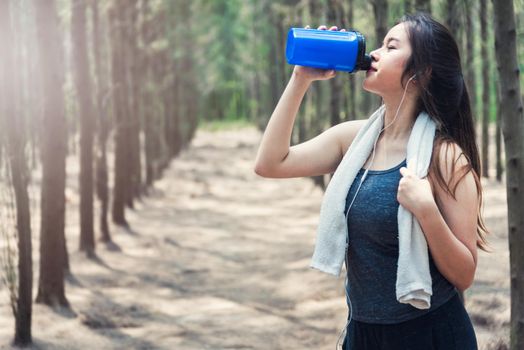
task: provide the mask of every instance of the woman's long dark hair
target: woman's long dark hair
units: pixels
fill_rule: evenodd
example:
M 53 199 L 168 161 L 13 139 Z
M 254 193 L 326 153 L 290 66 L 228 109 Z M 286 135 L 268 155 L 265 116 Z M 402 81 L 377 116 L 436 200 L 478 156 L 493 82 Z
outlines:
M 484 251 L 490 251 L 486 238 L 488 232 L 482 219 L 482 188 L 480 180 L 481 164 L 476 140 L 476 136 L 468 91 L 463 77 L 460 56 L 458 46 L 453 36 L 447 28 L 425 13 L 403 16 L 399 22 L 405 24 L 412 48 L 412 54 L 407 63 L 400 82 L 405 81 L 415 73 L 420 91 L 417 108 L 417 112 L 424 111 L 437 123 L 437 130 L 429 175 L 434 180 L 454 198 L 457 186 L 461 179 L 471 171 L 474 177 L 479 198 L 479 204 L 477 214 L 477 246 Z M 449 149 L 454 150 L 453 144 L 457 144 L 468 161 L 468 166 L 461 169 L 459 179 L 450 179 L 447 184 L 439 167 L 440 161 L 440 149 L 445 146 L 447 156 Z M 455 160 L 450 171 L 455 174 Z M 452 152 L 452 159 L 459 159 L 457 155 Z

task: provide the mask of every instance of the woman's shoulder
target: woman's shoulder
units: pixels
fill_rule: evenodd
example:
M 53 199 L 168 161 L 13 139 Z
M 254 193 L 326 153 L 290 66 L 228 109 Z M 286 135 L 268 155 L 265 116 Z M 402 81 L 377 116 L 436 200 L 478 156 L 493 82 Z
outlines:
M 443 138 L 437 141 L 434 146 L 432 162 L 436 162 L 443 175 L 450 177 L 456 172 L 457 167 L 459 168 L 471 166 L 471 162 L 468 156 L 457 142 L 452 140 Z
M 438 187 L 445 192 L 453 192 L 460 181 L 473 171 L 473 166 L 468 156 L 456 141 L 445 138 L 440 138 L 435 141 L 432 159 L 429 171 L 428 178 L 434 190 Z
M 341 146 L 343 156 L 346 153 L 349 147 L 362 127 L 367 123 L 368 119 L 360 119 L 358 120 L 353 120 L 340 123 L 333 127 L 337 129 L 337 137 Z

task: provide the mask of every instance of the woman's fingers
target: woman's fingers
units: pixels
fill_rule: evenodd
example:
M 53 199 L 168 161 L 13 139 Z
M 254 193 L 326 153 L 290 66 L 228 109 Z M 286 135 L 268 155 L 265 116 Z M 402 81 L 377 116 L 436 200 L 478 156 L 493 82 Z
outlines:
M 321 25 L 316 29 L 321 30 L 328 30 L 327 26 L 325 25 Z M 332 26 L 328 29 L 331 31 L 338 31 L 338 27 L 336 26 Z M 346 29 L 342 29 L 339 31 L 346 31 Z M 310 26 L 306 26 L 307 30 L 309 27 Z
M 335 70 L 328 70 L 324 72 L 324 77 L 325 79 L 329 79 L 335 76 L 336 74 Z

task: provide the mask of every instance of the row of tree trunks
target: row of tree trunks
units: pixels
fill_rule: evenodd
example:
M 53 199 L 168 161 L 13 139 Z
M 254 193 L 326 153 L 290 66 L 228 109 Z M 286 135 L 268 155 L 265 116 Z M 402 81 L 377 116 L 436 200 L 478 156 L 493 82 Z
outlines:
M 180 4 L 166 1 L 153 6 L 146 0 L 115 0 L 108 3 L 95 0 L 75 0 L 62 4 L 52 0 L 40 0 L 11 7 L 16 1 L 0 1 L 0 40 L 6 53 L 0 56 L 0 80 L 4 82 L 0 87 L 0 122 L 2 137 L 0 157 L 7 165 L 16 204 L 16 223 L 12 228 L 17 235 L 18 251 L 18 271 L 13 280 L 12 307 L 16 321 L 15 345 L 31 344 L 32 280 L 32 255 L 30 210 L 28 188 L 30 173 L 26 161 L 26 149 L 32 150 L 33 166 L 40 155 L 42 165 L 39 281 L 36 302 L 56 307 L 70 307 L 65 295 L 64 276 L 70 272 L 65 233 L 65 196 L 68 132 L 79 133 L 80 247 L 90 258 L 95 255 L 94 190 L 100 200 L 100 222 L 101 240 L 111 242 L 108 221 L 109 199 L 107 145 L 112 126 L 114 131 L 115 171 L 112 216 L 116 224 L 127 226 L 124 208 L 133 206 L 134 199 L 143 195 L 140 134 L 144 130 L 147 180 L 150 187 L 170 161 L 192 138 L 197 127 L 198 99 L 194 69 L 194 44 L 190 35 L 181 36 L 175 32 L 169 46 L 164 45 L 168 23 L 163 8 L 191 32 L 192 4 Z M 68 110 L 77 121 L 66 116 L 64 85 L 67 72 L 62 31 L 68 24 L 60 22 L 56 5 L 71 6 L 72 77 L 76 94 L 72 104 L 67 101 Z M 185 51 L 180 58 L 172 54 L 174 48 Z M 33 117 L 35 122 L 26 122 L 26 116 Z M 72 147 L 76 147 L 75 139 L 70 137 Z M 241 111 L 243 107 L 237 103 L 236 111 Z M 112 115 L 114 124 L 109 123 Z

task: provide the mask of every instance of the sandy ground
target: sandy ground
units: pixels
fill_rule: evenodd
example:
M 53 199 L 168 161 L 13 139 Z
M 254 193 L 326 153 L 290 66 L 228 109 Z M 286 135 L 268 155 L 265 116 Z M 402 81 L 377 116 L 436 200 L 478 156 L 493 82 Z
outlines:
M 116 246 L 97 245 L 97 259 L 90 260 L 78 251 L 78 196 L 76 159 L 69 159 L 67 238 L 73 275 L 67 279 L 66 292 L 73 310 L 54 310 L 35 303 L 33 314 L 34 348 L 49 349 L 305 349 L 333 349 L 347 317 L 343 281 L 309 268 L 322 194 L 309 179 L 263 179 L 251 171 L 261 133 L 252 128 L 219 132 L 199 131 L 191 146 L 175 160 L 150 195 L 137 204 L 135 211 L 127 211 L 132 230 L 111 227 Z M 509 276 L 507 240 L 507 216 L 504 185 L 485 180 L 485 219 L 493 233 L 490 240 L 496 252 L 489 254 L 480 251 L 475 283 L 466 293 L 466 306 L 475 326 L 480 349 L 496 349 L 499 342 L 507 342 L 509 325 Z M 4 288 L 0 294 L 0 349 L 10 348 L 14 324 Z M 35 295 L 38 281 L 38 229 L 34 231 L 34 253 Z

